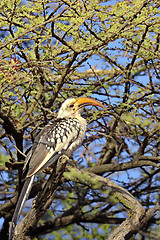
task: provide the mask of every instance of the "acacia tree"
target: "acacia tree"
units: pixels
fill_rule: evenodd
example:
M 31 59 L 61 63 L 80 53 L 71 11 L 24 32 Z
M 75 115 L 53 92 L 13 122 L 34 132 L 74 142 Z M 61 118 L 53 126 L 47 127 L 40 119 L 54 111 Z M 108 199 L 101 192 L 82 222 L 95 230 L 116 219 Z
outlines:
M 146 1 L 128 0 L 118 1 L 82 1 L 78 0 L 54 1 L 28 1 L 12 0 L 8 2 L 2 0 L 0 4 L 1 8 L 0 15 L 0 56 L 0 141 L 1 199 L 0 213 L 2 229 L 0 239 L 7 239 L 9 225 L 14 211 L 19 191 L 22 185 L 21 176 L 25 156 L 32 144 L 37 133 L 52 119 L 56 117 L 56 113 L 64 99 L 73 96 L 91 96 L 102 102 L 107 110 L 86 109 L 83 114 L 88 122 L 88 126 L 85 138 L 82 145 L 73 155 L 75 164 L 67 165 L 55 176 L 55 170 L 50 169 L 38 174 L 29 199 L 39 196 L 34 201 L 28 200 L 28 205 L 31 209 L 25 208 L 22 215 L 26 217 L 18 224 L 16 239 L 29 239 L 25 236 L 36 237 L 40 239 L 63 239 L 150 239 L 155 240 L 160 238 L 159 227 L 159 174 L 160 152 L 159 125 L 159 80 L 160 76 L 159 69 L 160 64 L 159 43 L 159 4 L 156 0 Z

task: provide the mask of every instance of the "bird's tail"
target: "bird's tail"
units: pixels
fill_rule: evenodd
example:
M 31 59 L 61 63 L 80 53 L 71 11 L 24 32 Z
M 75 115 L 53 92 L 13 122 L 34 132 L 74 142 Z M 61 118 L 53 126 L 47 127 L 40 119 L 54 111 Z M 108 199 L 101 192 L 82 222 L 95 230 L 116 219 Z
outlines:
M 11 240 L 12 239 L 14 235 L 14 231 L 19 217 L 20 215 L 25 202 L 27 199 L 29 195 L 32 185 L 34 179 L 34 175 L 28 178 L 26 178 L 24 185 L 21 192 L 15 209 L 12 220 L 10 224 L 9 231 L 9 240 Z

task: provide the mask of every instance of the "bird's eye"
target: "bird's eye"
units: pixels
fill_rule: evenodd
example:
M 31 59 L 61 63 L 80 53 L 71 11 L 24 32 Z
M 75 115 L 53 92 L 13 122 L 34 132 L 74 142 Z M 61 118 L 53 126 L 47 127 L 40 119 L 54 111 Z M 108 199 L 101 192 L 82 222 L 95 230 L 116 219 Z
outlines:
M 69 107 L 69 108 L 73 108 L 74 106 L 74 104 L 70 104 Z

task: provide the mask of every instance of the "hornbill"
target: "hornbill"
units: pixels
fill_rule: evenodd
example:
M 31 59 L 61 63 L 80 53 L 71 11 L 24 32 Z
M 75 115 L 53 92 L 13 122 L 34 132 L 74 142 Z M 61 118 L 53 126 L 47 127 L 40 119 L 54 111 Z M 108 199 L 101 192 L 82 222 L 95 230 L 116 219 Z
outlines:
M 77 98 L 70 98 L 64 101 L 58 113 L 57 118 L 52 121 L 44 127 L 41 131 L 36 137 L 32 147 L 26 157 L 25 163 L 22 172 L 26 174 L 24 184 L 17 203 L 10 226 L 9 233 L 9 240 L 13 239 L 15 227 L 25 202 L 27 199 L 31 189 L 35 175 L 38 172 L 42 170 L 56 162 L 60 156 L 65 155 L 70 157 L 75 149 L 81 144 L 85 133 L 86 127 L 86 121 L 80 114 L 80 110 L 84 107 L 90 105 L 98 106 L 104 108 L 102 104 L 95 100 L 90 98 L 85 97 L 81 97 Z

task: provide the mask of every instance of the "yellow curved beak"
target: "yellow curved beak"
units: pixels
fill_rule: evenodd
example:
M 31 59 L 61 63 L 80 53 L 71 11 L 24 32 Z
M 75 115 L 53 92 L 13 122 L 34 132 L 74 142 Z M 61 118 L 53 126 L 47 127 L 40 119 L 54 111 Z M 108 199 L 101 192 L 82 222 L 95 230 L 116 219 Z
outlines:
M 101 103 L 93 99 L 86 97 L 80 97 L 80 99 L 79 97 L 76 103 L 76 105 L 79 107 L 77 108 L 81 108 L 89 105 L 98 106 L 104 108 L 105 108 Z

